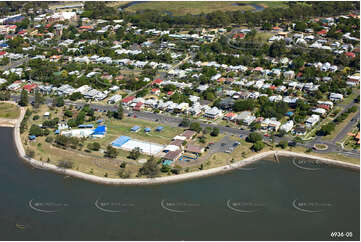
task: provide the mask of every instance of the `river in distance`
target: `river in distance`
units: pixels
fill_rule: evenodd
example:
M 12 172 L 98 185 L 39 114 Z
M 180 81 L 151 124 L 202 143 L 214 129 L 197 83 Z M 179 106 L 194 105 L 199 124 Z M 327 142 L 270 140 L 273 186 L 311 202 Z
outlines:
M 62 175 L 33 168 L 20 159 L 17 155 L 11 128 L 0 128 L 0 236 L 2 240 L 327 240 L 332 239 L 332 232 L 344 232 L 343 237 L 337 239 L 359 240 L 360 214 L 360 193 L 359 172 L 324 165 L 317 163 L 308 163 L 290 158 L 282 158 L 279 163 L 265 159 L 247 167 L 223 174 L 170 184 L 142 186 L 111 186 L 96 184 L 74 178 L 66 178 Z

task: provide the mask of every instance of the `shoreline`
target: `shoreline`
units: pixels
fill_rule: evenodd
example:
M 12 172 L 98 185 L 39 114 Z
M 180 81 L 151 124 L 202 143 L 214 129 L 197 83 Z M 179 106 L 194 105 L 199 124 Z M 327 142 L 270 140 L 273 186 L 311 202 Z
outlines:
M 40 161 L 27 157 L 21 140 L 20 131 L 20 124 L 24 117 L 26 108 L 20 107 L 20 115 L 13 130 L 15 144 L 18 154 L 21 158 L 32 166 L 39 169 L 54 171 L 54 172 L 68 176 L 70 176 L 97 183 L 111 185 L 138 185 L 159 184 L 182 181 L 192 179 L 204 177 L 212 175 L 220 174 L 246 166 L 266 157 L 273 156 L 287 156 L 307 158 L 322 161 L 323 163 L 340 167 L 360 170 L 360 166 L 355 164 L 345 162 L 321 157 L 288 151 L 272 151 L 262 152 L 229 165 L 193 172 L 176 175 L 152 178 L 132 178 L 128 179 L 118 178 L 108 178 L 87 174 L 76 170 L 60 168 L 55 165 Z

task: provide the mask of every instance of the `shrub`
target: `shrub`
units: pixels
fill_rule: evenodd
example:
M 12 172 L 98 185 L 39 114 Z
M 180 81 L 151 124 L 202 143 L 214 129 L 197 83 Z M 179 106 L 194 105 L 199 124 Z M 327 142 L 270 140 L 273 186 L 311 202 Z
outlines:
M 58 167 L 62 168 L 69 169 L 73 168 L 74 164 L 72 161 L 59 161 L 57 165 Z

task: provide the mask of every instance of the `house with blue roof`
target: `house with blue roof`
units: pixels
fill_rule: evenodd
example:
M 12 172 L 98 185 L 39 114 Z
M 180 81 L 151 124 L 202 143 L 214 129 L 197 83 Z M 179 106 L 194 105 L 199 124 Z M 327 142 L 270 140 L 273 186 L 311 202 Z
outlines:
M 100 138 L 104 137 L 104 136 L 106 133 L 106 126 L 104 125 L 100 125 L 102 126 L 99 126 L 92 131 L 94 132 L 90 135 L 94 138 Z
M 132 132 L 138 132 L 140 128 L 139 126 L 133 126 L 131 129 Z

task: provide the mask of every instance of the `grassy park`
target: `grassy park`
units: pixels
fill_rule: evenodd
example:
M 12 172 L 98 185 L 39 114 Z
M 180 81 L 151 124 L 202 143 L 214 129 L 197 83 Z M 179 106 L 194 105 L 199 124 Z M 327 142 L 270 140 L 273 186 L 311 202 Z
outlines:
M 216 1 L 212 2 L 206 1 L 194 1 L 190 2 L 182 1 L 173 1 L 157 2 L 151 1 L 153 2 L 144 2 L 132 5 L 126 8 L 126 11 L 133 12 L 149 9 L 162 11 L 176 15 L 183 15 L 190 14 L 195 15 L 203 13 L 210 13 L 216 11 L 235 11 L 239 10 L 244 11 L 251 10 L 255 10 L 254 4 L 265 8 L 272 7 L 285 7 L 287 6 L 285 2 L 269 2 L 265 1 L 261 2 L 256 2 L 245 1 L 241 2 L 237 1 L 230 1 L 226 2 Z M 123 6 L 130 2 L 110 2 L 109 5 L 114 7 L 115 6 Z
M 18 117 L 20 113 L 20 108 L 15 105 L 14 104 L 1 102 L 0 105 L 0 118 L 13 119 L 19 118 Z

